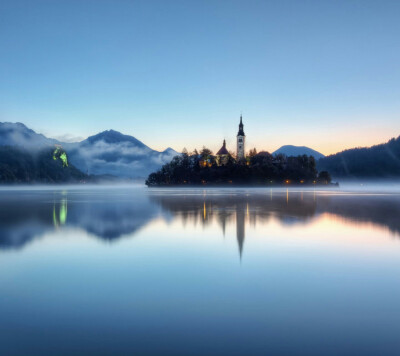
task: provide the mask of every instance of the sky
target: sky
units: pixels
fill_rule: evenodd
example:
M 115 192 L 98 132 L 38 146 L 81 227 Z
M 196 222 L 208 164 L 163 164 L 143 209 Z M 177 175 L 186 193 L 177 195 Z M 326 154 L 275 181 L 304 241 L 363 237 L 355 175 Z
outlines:
M 378 144 L 400 135 L 400 1 L 368 0 L 307 1 L 303 0 L 251 1 L 209 1 L 59 0 L 41 1 L 0 0 L 0 121 L 23 122 L 29 127 L 48 136 L 69 140 L 81 139 L 105 130 L 112 129 L 134 136 L 152 148 L 159 150 L 171 147 L 177 150 L 200 148 L 204 145 L 216 151 L 226 138 L 228 149 L 235 150 L 239 119 L 242 112 L 248 149 L 273 151 L 285 144 L 305 145 L 328 155 L 348 148 Z

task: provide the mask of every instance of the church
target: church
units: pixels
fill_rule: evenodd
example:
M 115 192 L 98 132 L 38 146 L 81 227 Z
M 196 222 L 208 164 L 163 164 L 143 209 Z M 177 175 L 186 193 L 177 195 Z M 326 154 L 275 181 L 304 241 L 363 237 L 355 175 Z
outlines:
M 241 114 L 240 119 L 239 128 L 237 136 L 237 144 L 236 155 L 237 161 L 240 161 L 245 159 L 245 139 L 246 137 L 243 129 L 244 127 L 242 120 L 242 116 Z M 229 158 L 229 153 L 226 147 L 226 142 L 224 138 L 223 145 L 216 155 L 216 160 L 218 165 L 225 165 L 227 162 Z

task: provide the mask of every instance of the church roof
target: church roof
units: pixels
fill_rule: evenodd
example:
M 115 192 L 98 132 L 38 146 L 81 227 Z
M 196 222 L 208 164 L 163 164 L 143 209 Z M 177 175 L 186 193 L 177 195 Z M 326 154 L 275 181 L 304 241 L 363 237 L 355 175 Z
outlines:
M 225 155 L 229 154 L 228 150 L 226 148 L 226 142 L 224 139 L 223 144 L 223 146 L 221 148 L 217 153 L 217 155 Z

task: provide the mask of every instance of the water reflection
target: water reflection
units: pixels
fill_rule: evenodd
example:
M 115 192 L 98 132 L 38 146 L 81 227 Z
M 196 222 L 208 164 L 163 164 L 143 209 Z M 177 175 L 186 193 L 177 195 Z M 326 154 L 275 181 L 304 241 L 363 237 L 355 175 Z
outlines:
M 371 223 L 380 228 L 388 229 L 395 235 L 400 235 L 400 196 L 396 194 L 355 194 L 338 192 L 298 191 L 265 189 L 243 190 L 163 190 L 125 189 L 45 191 L 24 191 L 0 192 L 0 249 L 19 248 L 50 231 L 68 228 L 79 228 L 98 238 L 110 241 L 126 236 L 132 237 L 142 228 L 158 218 L 181 221 L 185 225 L 195 226 L 200 225 L 206 227 L 216 222 L 221 227 L 221 235 L 225 236 L 227 225 L 235 226 L 239 255 L 242 256 L 246 237 L 246 225 L 257 226 L 267 226 L 271 220 L 277 221 L 284 226 L 291 226 L 297 224 L 308 224 L 323 215 L 338 216 L 351 223 Z
M 200 222 L 205 225 L 210 224 L 213 219 L 218 220 L 224 235 L 226 226 L 235 219 L 236 223 L 239 250 L 242 246 L 245 234 L 245 223 L 251 224 L 254 228 L 257 224 L 266 225 L 271 218 L 277 220 L 283 225 L 306 224 L 324 214 L 328 214 L 332 216 L 339 216 L 349 222 L 358 223 L 371 223 L 381 227 L 388 228 L 393 234 L 400 235 L 400 194 L 343 193 L 338 191 L 275 191 L 271 190 L 267 191 L 258 190 L 249 192 L 243 191 L 223 193 L 219 192 L 209 192 L 205 194 L 174 192 L 152 195 L 150 199 L 160 205 L 164 211 L 168 211 L 175 217 L 181 218 L 185 224 L 190 223 L 195 225 Z
M 98 188 L 86 189 L 0 191 L 0 355 L 156 355 L 381 355 L 397 355 L 399 348 L 400 311 L 398 307 L 400 263 L 400 197 L 395 194 L 378 195 L 329 191 L 306 191 L 255 189 L 174 190 L 170 189 Z
M 54 199 L 53 210 L 53 223 L 54 227 L 58 227 L 61 225 L 65 225 L 67 218 L 67 198 L 63 198 L 58 202 L 57 203 Z M 67 195 L 66 194 L 65 191 L 63 194 Z
M 108 192 L 87 190 L 89 191 L 57 191 L 53 192 L 45 191 L 36 191 L 28 192 L 24 191 L 6 192 L 1 192 L 0 213 L 0 248 L 5 249 L 22 247 L 31 241 L 42 236 L 49 231 L 71 228 L 80 228 L 92 235 L 104 240 L 114 240 L 126 235 L 132 235 L 151 220 L 158 214 L 157 208 L 152 205 L 144 194 L 114 190 Z

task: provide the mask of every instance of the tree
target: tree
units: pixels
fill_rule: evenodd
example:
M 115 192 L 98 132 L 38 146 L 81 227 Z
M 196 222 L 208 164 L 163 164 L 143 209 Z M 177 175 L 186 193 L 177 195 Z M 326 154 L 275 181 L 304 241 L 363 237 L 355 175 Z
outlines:
M 250 150 L 248 156 L 251 158 L 257 155 L 257 151 L 256 148 L 254 148 Z
M 203 145 L 202 151 L 201 149 L 200 153 L 202 159 L 207 159 L 212 155 L 212 151 L 204 146 Z
M 331 182 L 331 178 L 330 174 L 326 171 L 320 171 L 318 175 L 318 182 L 320 183 L 329 184 Z

